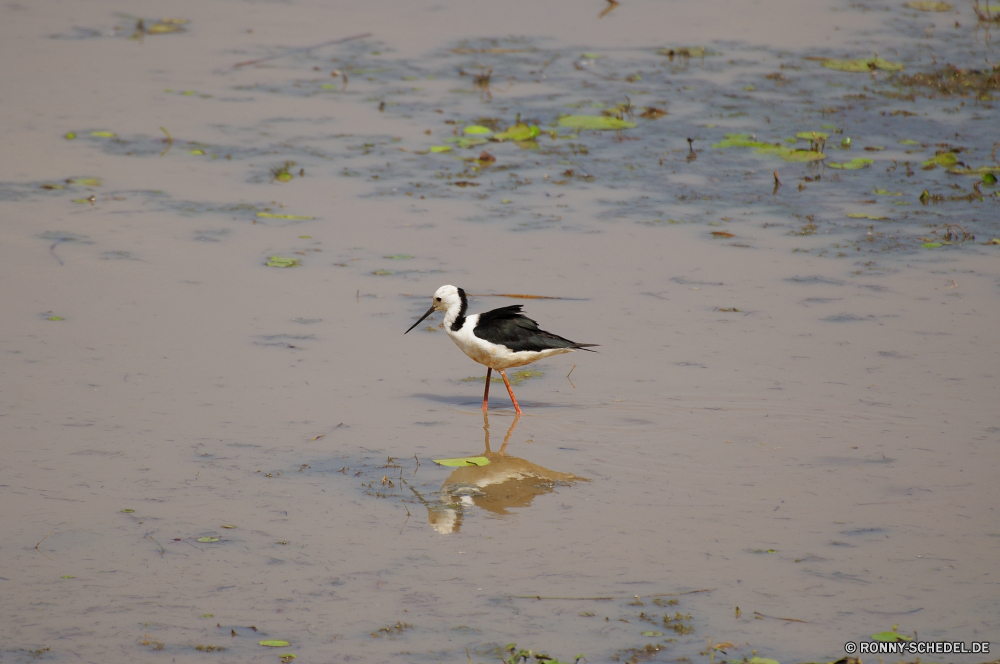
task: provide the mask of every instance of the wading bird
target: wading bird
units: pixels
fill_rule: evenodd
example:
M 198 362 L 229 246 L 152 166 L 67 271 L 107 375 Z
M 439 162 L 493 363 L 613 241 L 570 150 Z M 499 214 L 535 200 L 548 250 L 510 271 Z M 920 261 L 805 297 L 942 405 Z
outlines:
M 444 326 L 449 337 L 473 360 L 488 367 L 482 409 L 487 411 L 491 371 L 496 369 L 503 379 L 517 414 L 522 414 L 505 372 L 507 368 L 523 366 L 552 355 L 588 349 L 597 345 L 576 343 L 540 329 L 536 322 L 521 313 L 522 305 L 513 305 L 492 310 L 484 313 L 467 315 L 468 301 L 464 290 L 451 285 L 444 285 L 435 292 L 432 307 L 403 334 L 407 333 L 436 311 L 445 311 Z

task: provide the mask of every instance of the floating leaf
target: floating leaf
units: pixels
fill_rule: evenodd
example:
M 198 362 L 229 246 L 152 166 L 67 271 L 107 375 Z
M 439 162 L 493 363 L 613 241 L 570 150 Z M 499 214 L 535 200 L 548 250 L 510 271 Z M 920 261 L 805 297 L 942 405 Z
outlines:
M 710 234 L 714 237 L 721 238 L 731 238 L 736 236 L 732 233 L 724 231 L 714 231 Z
M 755 656 L 751 658 L 749 664 L 779 664 L 778 660 L 772 659 Z
M 267 647 L 286 647 L 290 645 L 290 642 L 282 640 L 263 640 L 258 642 L 259 645 Z
M 993 238 L 988 241 L 983 244 L 990 245 L 1000 245 L 1000 238 Z
M 943 244 L 939 242 L 926 242 L 921 245 L 922 247 L 930 249 L 938 248 L 943 246 Z M 875 638 L 875 635 L 872 636 Z
M 931 0 L 914 0 L 906 3 L 904 6 L 909 8 L 927 12 L 945 12 L 953 10 L 954 8 L 950 3 Z
M 94 187 L 101 186 L 101 180 L 98 178 L 90 177 L 88 178 L 75 178 L 68 181 L 72 184 L 88 187 Z
M 228 524 L 226 525 L 222 525 L 221 527 L 225 529 L 235 529 L 238 527 L 235 525 Z
M 993 172 L 988 172 L 983 175 L 982 180 L 984 184 L 989 185 L 993 185 L 997 184 L 998 180 L 997 176 Z
M 282 172 L 275 175 L 274 179 L 280 182 L 291 182 L 294 176 L 290 173 L 286 172 Z
M 76 578 L 72 575 L 63 575 L 59 578 L 68 579 Z
M 480 456 L 478 457 L 450 458 L 448 459 L 434 459 L 433 462 L 443 466 L 452 467 L 483 466 L 490 464 L 490 459 Z
M 204 536 L 199 538 L 195 541 L 202 543 L 212 543 L 219 542 L 220 538 L 216 537 Z
M 867 167 L 874 163 L 873 159 L 865 158 L 855 158 L 848 162 L 839 163 L 827 162 L 826 166 L 836 169 L 851 170 L 855 170 Z
M 825 140 L 829 138 L 829 134 L 822 132 L 816 132 L 805 131 L 801 132 L 797 132 L 795 136 L 800 139 L 809 140 Z
M 563 116 L 559 120 L 559 125 L 565 127 L 581 130 L 617 130 L 628 129 L 636 127 L 635 123 L 608 116 L 574 115 Z
M 385 255 L 384 258 L 388 259 L 399 260 L 403 260 L 415 258 L 413 255 L 403 254 L 393 254 L 391 255 Z
M 106 138 L 110 138 L 117 137 L 115 133 L 110 131 L 97 130 L 89 132 L 91 136 Z
M 522 123 L 517 123 L 499 134 L 493 136 L 493 141 L 502 141 L 506 140 L 519 141 L 527 141 L 540 135 L 540 128 L 536 125 L 529 125 Z
M 77 137 L 76 133 L 72 132 L 68 132 L 63 137 L 67 140 L 72 140 L 76 138 Z
M 663 633 L 656 631 L 648 630 L 642 632 L 641 635 L 645 637 L 658 637 L 663 635 Z
M 284 214 L 276 214 L 264 212 L 258 212 L 255 216 L 262 218 L 287 219 L 294 220 L 312 220 L 315 218 L 311 216 L 303 216 Z
M 292 258 L 277 256 L 271 256 L 266 263 L 267 266 L 272 267 L 290 268 L 289 267 L 301 266 L 301 260 L 297 258 Z
M 889 642 L 912 641 L 912 637 L 905 636 L 894 631 L 884 632 L 871 635 L 872 640 L 884 642 Z
M 713 148 L 720 148 L 742 147 L 751 148 L 771 147 L 771 144 L 760 142 L 751 134 L 725 134 L 725 139 L 711 146 Z
M 871 193 L 878 195 L 902 196 L 904 192 L 894 192 L 881 188 L 877 188 Z
M 441 146 L 432 146 L 429 148 L 430 152 L 435 153 L 441 153 L 451 151 L 451 147 L 447 145 Z
M 845 60 L 841 59 L 829 59 L 823 62 L 823 66 L 840 71 L 855 72 L 867 72 L 877 69 L 888 71 L 902 71 L 905 66 L 901 63 L 888 61 L 878 58 L 870 58 L 866 59 Z
M 483 126 L 477 125 L 471 125 L 464 128 L 464 133 L 466 134 L 483 135 L 492 134 L 492 131 L 488 128 Z
M 877 215 L 865 213 L 848 213 L 846 216 L 849 218 L 861 218 L 873 220 L 884 220 L 888 218 L 888 217 L 881 215 Z
M 158 22 L 148 27 L 146 31 L 149 34 L 165 34 L 182 31 L 182 28 L 178 25 L 170 23 Z
M 202 615 L 198 617 L 203 618 L 211 618 L 215 616 L 212 614 L 202 614 Z
M 134 509 L 126 508 L 119 511 L 122 513 L 134 513 L 135 511 Z
M 197 156 L 204 155 L 205 151 L 198 148 L 194 148 L 194 149 L 189 150 L 189 154 Z
M 941 166 L 946 168 L 956 165 L 958 161 L 958 158 L 956 154 L 952 152 L 943 152 L 928 160 L 922 163 L 922 166 L 928 167 Z
M 911 139 L 906 139 L 898 141 L 898 144 L 903 145 L 920 145 L 922 144 L 918 141 Z

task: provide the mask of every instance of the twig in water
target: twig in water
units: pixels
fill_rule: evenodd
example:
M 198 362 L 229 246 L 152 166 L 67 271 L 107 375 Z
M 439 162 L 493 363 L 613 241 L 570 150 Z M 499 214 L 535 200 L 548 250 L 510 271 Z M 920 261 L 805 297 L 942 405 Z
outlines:
M 253 60 L 246 61 L 234 64 L 234 68 L 255 64 L 279 58 L 297 52 L 307 52 L 314 49 L 322 47 L 346 42 L 361 39 L 372 36 L 372 33 L 365 33 L 348 37 L 330 41 L 310 46 L 290 49 L 282 53 Z
M 167 146 L 164 151 L 160 153 L 160 157 L 164 156 L 170 149 L 172 147 L 173 141 L 171 134 L 162 126 L 159 128 L 165 133 L 166 137 Z

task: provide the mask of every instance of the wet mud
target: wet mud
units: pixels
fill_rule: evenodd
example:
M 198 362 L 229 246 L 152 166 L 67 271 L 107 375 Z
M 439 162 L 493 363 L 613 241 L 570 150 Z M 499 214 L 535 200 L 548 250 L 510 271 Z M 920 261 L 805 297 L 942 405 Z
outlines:
M 168 657 L 180 661 L 493 661 L 540 653 L 570 661 L 831 661 L 844 657 L 844 644 L 887 632 L 922 640 L 989 641 L 998 631 L 996 495 L 1000 221 L 995 23 L 964 4 L 933 12 L 889 2 L 746 3 L 726 9 L 696 2 L 490 3 L 288 3 L 225 1 L 209 4 L 9 3 L 0 8 L 0 54 L 5 60 L 0 181 L 5 309 L 0 328 L 0 428 L 0 661 L 119 661 Z M 472 314 L 518 302 L 545 330 L 599 344 L 598 353 L 559 355 L 511 374 L 524 416 L 517 420 L 504 390 L 494 385 L 489 413 L 481 411 L 484 371 L 452 345 L 434 316 L 403 337 L 443 283 L 466 289 Z M 996 656 L 968 653 L 936 661 L 983 662 Z

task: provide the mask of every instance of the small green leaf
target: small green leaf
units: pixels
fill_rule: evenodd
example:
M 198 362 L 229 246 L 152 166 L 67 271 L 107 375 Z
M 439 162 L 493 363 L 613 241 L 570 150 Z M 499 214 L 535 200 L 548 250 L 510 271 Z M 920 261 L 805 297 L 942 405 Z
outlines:
M 777 660 L 773 659 L 754 656 L 755 657 L 751 658 L 749 664 L 780 664 Z
M 499 134 L 493 135 L 493 140 L 498 141 L 512 140 L 513 141 L 527 141 L 540 135 L 540 130 L 538 126 L 534 125 L 529 125 L 522 123 L 517 123 Z
M 93 131 L 89 134 L 96 137 L 108 138 L 112 138 L 116 136 L 115 132 L 98 130 Z
M 53 321 L 59 321 L 66 320 L 62 317 L 53 315 L 46 318 L 46 320 Z M 124 511 L 126 510 L 121 510 Z
M 800 139 L 809 140 L 825 140 L 829 138 L 829 134 L 822 132 L 818 132 L 805 131 L 801 132 L 797 132 L 795 136 Z
M 904 6 L 909 8 L 927 12 L 945 12 L 953 10 L 954 8 L 950 3 L 932 0 L 914 0 L 910 2 L 907 2 Z
M 873 190 L 872 194 L 881 195 L 902 196 L 904 192 L 895 192 L 880 188 L 878 188 Z
M 394 254 L 390 255 L 385 255 L 384 258 L 398 260 L 413 259 L 414 257 L 413 255 L 403 254 Z
M 282 640 L 263 640 L 258 642 L 259 645 L 267 647 L 286 647 L 290 645 L 290 642 Z
M 483 135 L 490 134 L 493 132 L 488 128 L 483 126 L 477 125 L 471 125 L 464 128 L 464 133 L 466 134 Z
M 922 144 L 918 141 L 911 139 L 906 139 L 898 141 L 898 144 L 903 145 L 920 145 Z
M 939 242 L 926 242 L 921 245 L 922 247 L 930 249 L 938 248 L 944 246 Z M 873 639 L 877 637 L 877 635 L 873 635 Z
M 850 137 L 846 137 L 842 139 L 841 143 L 841 147 L 847 149 L 851 148 L 852 140 Z
M 204 536 L 199 538 L 195 541 L 202 543 L 215 543 L 220 541 L 220 538 L 216 537 Z
M 443 466 L 452 467 L 483 466 L 487 465 L 491 462 L 488 458 L 479 456 L 481 457 L 471 457 L 440 459 L 434 459 L 433 462 Z
M 882 215 L 878 215 L 866 213 L 848 213 L 846 216 L 849 218 L 854 218 L 876 220 L 884 220 L 888 218 Z
M 442 145 L 440 146 L 432 146 L 429 148 L 430 152 L 435 153 L 441 153 L 450 151 L 453 149 L 447 145 Z
M 126 508 L 119 511 L 122 513 L 134 513 L 135 511 L 134 509 Z
M 952 152 L 944 152 L 936 155 L 929 160 L 922 162 L 922 166 L 937 166 L 948 167 L 953 166 L 958 163 L 958 158 L 956 154 Z
M 569 115 L 560 118 L 559 121 L 560 126 L 582 130 L 615 130 L 630 129 L 636 127 L 635 123 L 622 120 L 622 119 L 602 115 L 598 116 L 584 115 Z
M 276 214 L 264 212 L 258 212 L 255 216 L 262 218 L 287 219 L 292 220 L 312 220 L 315 218 L 311 216 L 304 216 L 284 214 Z
M 645 637 L 658 637 L 663 635 L 663 633 L 656 631 L 648 630 L 642 632 L 641 635 Z
M 713 148 L 725 148 L 738 147 L 755 148 L 772 147 L 771 144 L 760 142 L 750 134 L 725 134 L 725 139 L 711 146 Z
M 286 172 L 281 172 L 274 176 L 275 180 L 282 182 L 288 182 L 292 181 L 294 176 L 290 173 Z
M 102 185 L 100 178 L 90 177 L 86 177 L 84 178 L 75 178 L 69 181 L 72 184 L 88 187 L 97 187 Z
M 985 173 L 982 179 L 983 183 L 987 185 L 996 185 L 998 181 L 997 176 L 993 173 Z
M 76 138 L 77 134 L 73 132 L 67 132 L 63 137 L 67 140 L 72 140 Z
M 841 59 L 829 59 L 823 62 L 823 66 L 829 68 L 841 71 L 852 72 L 867 72 L 877 69 L 888 71 L 901 71 L 905 68 L 902 63 L 888 61 L 878 58 L 868 58 L 866 59 L 845 60 Z
M 228 524 L 226 525 L 222 525 L 221 527 L 225 529 L 235 529 L 238 527 L 235 525 Z
M 68 579 L 76 578 L 72 575 L 63 575 L 59 578 Z
M 292 258 L 277 256 L 271 256 L 266 263 L 266 266 L 288 268 L 290 267 L 301 266 L 301 260 L 296 258 Z
M 882 642 L 889 642 L 912 641 L 912 637 L 905 636 L 894 631 L 884 632 L 871 635 L 871 639 Z
M 846 162 L 841 163 L 827 162 L 826 164 L 829 168 L 848 170 L 855 170 L 867 167 L 874 163 L 873 159 L 865 158 L 856 158 Z
M 198 617 L 202 618 L 210 618 L 214 617 L 213 614 L 204 614 Z

